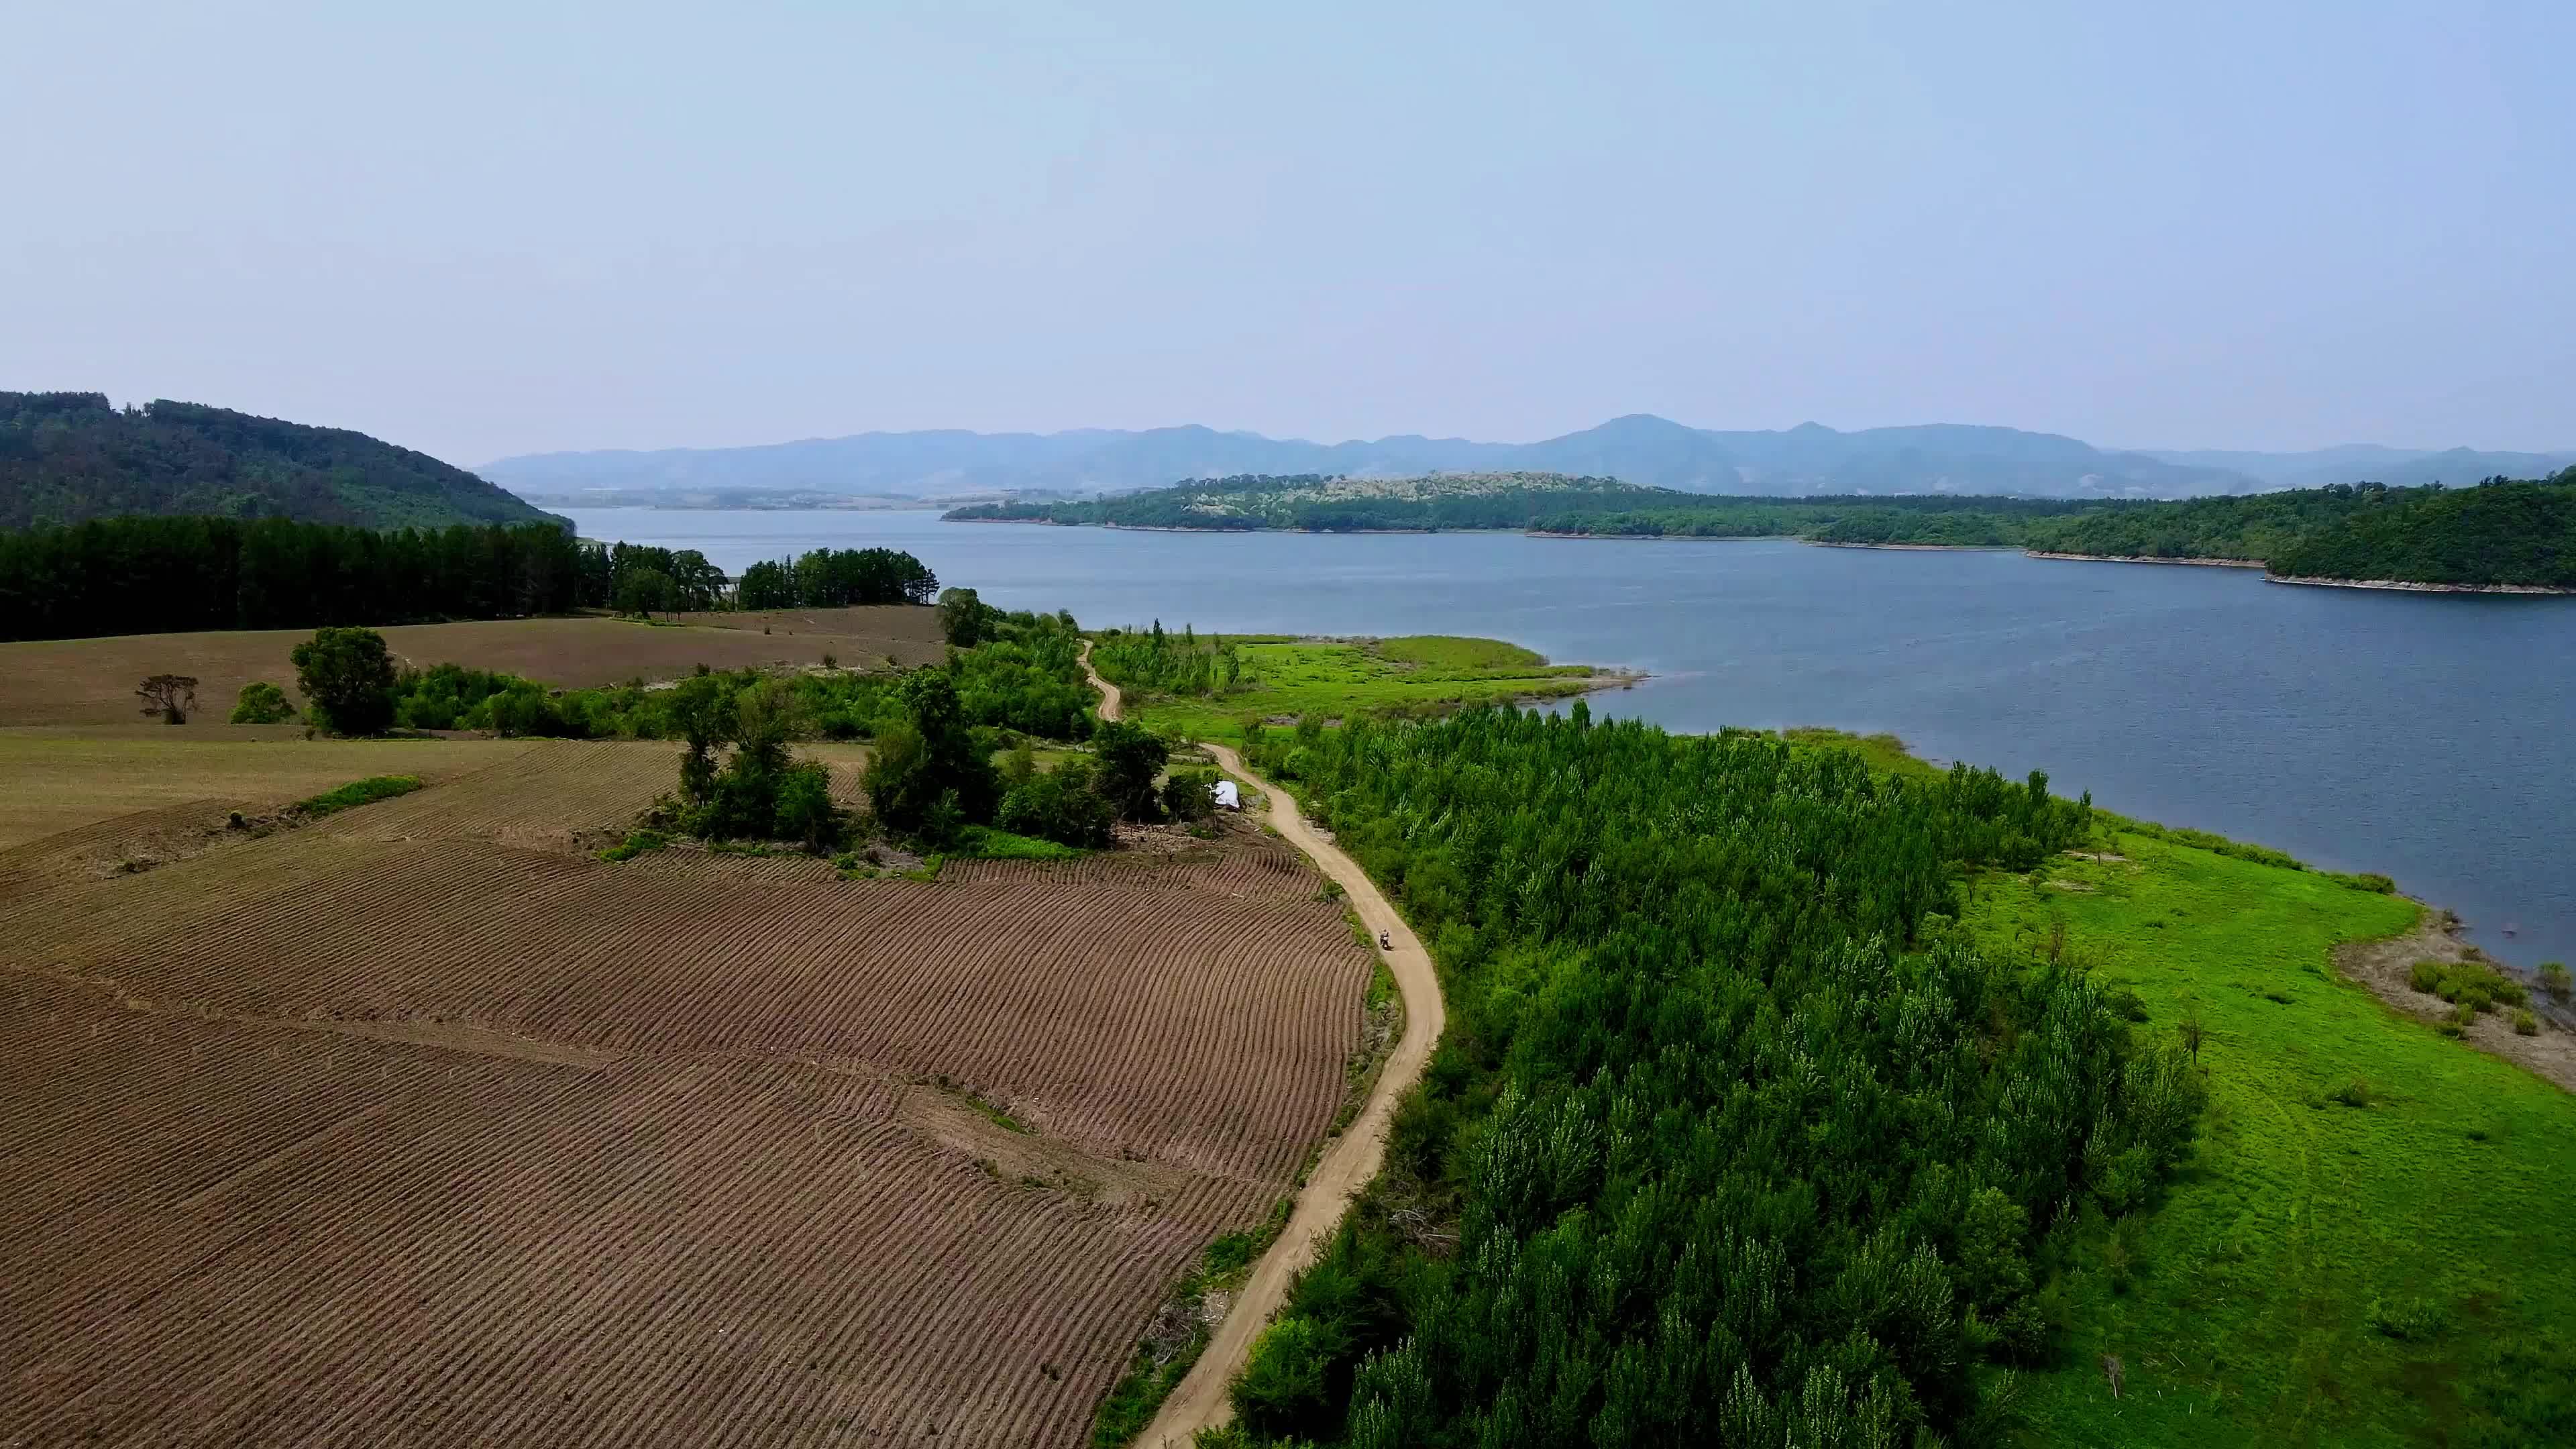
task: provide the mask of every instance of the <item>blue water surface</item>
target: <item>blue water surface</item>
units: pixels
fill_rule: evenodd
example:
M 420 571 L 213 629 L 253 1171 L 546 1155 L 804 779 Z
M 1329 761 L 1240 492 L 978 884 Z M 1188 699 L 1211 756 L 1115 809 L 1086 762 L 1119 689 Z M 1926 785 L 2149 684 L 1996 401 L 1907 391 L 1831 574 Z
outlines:
M 1833 549 L 1782 541 L 1568 540 L 1481 533 L 1422 535 L 1203 534 L 941 522 L 935 513 L 569 510 L 587 537 L 700 549 L 727 570 L 821 546 L 897 546 L 1005 608 L 1070 609 L 1086 626 L 1190 622 L 1201 630 L 1351 634 L 1456 633 L 1504 637 L 1561 661 L 1638 667 L 1654 678 L 1594 700 L 1595 713 L 1643 717 L 1676 730 L 1807 725 L 1896 734 L 1924 756 L 2050 774 L 2054 788 L 2126 813 L 2276 846 L 2326 869 L 2387 871 L 2409 893 L 2460 911 L 2486 949 L 2515 963 L 2576 959 L 2576 599 L 2417 594 L 2272 585 L 2250 570 L 2034 560 L 2013 553 Z

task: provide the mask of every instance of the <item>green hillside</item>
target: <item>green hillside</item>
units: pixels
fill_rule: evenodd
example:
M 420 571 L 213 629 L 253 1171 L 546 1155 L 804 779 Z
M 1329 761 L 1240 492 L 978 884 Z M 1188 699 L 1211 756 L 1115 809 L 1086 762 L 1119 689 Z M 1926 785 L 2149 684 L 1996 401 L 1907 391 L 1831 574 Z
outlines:
M 268 518 L 381 527 L 561 521 L 468 472 L 353 431 L 306 426 L 191 403 L 156 401 L 144 407 L 117 409 L 100 393 L 0 393 L 0 527 L 74 523 L 96 518 L 143 515 Z

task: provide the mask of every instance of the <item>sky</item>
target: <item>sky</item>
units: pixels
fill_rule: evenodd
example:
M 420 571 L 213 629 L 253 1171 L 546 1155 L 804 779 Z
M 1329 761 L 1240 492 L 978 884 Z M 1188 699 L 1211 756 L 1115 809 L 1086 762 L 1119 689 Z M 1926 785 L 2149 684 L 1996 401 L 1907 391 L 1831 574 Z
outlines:
M 20 9 L 0 46 L 0 125 L 14 140 L 0 212 L 0 387 L 179 398 L 369 432 L 468 465 L 535 450 L 747 444 L 881 429 L 1208 426 L 1328 440 L 1409 432 L 1527 442 L 1641 411 L 1718 429 L 1977 421 L 2068 433 L 2108 447 L 2576 446 L 2576 112 L 2566 102 L 2576 11 L 2568 1 L 2055 3 L 1141 4 L 285 4 L 87 1 Z

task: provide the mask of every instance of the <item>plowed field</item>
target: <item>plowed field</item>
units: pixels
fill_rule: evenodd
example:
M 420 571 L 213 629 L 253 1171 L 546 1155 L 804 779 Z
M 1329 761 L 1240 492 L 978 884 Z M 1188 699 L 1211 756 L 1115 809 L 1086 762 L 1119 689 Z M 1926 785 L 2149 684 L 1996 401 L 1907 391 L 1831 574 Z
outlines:
M 945 654 L 934 609 L 893 607 L 822 612 L 819 630 L 762 634 L 756 616 L 718 616 L 749 627 L 666 626 L 600 617 L 550 618 L 387 627 L 382 631 L 396 656 L 421 668 L 448 661 L 574 688 L 686 676 L 701 662 L 715 669 L 819 664 L 827 653 L 849 668 L 934 662 Z M 265 679 L 295 695 L 290 651 L 311 629 L 191 633 L 0 643 L 0 726 L 125 724 L 140 718 L 134 688 L 147 674 L 172 673 L 197 677 L 200 713 L 179 730 L 219 732 L 243 683 Z
M 101 831 L 0 849 L 0 1329 L 0 1443 L 800 1444 L 1075 1445 L 1161 1293 L 1215 1233 L 1249 1225 L 1285 1194 L 1340 1102 L 1369 965 L 1315 876 L 1249 831 L 1191 858 L 965 870 L 934 884 L 646 858 L 611 866 L 569 848 L 669 785 L 669 752 L 654 746 L 541 746 L 409 796 L 125 875 L 64 866 Z

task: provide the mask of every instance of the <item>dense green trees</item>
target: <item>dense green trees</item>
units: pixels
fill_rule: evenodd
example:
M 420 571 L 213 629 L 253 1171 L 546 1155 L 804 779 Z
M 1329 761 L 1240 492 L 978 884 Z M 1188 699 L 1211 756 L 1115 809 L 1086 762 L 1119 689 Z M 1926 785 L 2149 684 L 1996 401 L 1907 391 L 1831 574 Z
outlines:
M 1214 634 L 1202 641 L 1188 624 L 1179 635 L 1167 634 L 1157 619 L 1146 633 L 1107 631 L 1093 644 L 1093 665 L 1105 679 L 1126 688 L 1178 696 L 1200 697 L 1227 694 L 1250 679 L 1237 646 Z
M 333 734 L 356 736 L 381 734 L 395 722 L 397 673 L 383 636 L 370 628 L 326 627 L 295 647 L 290 655 L 314 726 Z
M 790 561 L 760 562 L 746 567 L 740 583 L 740 606 L 745 609 L 819 608 L 892 603 L 928 603 L 939 588 L 936 575 L 908 553 L 882 548 L 839 550 L 825 548 L 807 552 Z
M 0 532 L 0 640 L 201 630 L 360 625 L 518 617 L 614 606 L 625 612 L 712 610 L 728 605 L 726 576 L 698 550 L 582 543 L 550 524 L 389 531 L 285 521 L 186 517 L 102 519 L 69 527 Z M 823 582 L 805 604 L 925 602 L 936 578 L 911 555 L 874 549 L 837 552 L 810 571 Z
M 2306 533 L 2266 555 L 2273 573 L 2290 577 L 2384 580 L 2446 585 L 2576 588 L 2576 468 L 2545 482 L 2492 481 L 2469 489 L 2410 490 L 2375 507 L 2354 509 L 2327 525 Z
M 767 678 L 740 685 L 724 676 L 704 675 L 681 683 L 670 706 L 687 745 L 680 767 L 681 807 L 668 824 L 705 840 L 793 841 L 819 853 L 838 846 L 848 831 L 847 817 L 832 797 L 829 772 L 821 763 L 792 756 L 788 745 L 804 731 L 797 698 L 785 680 Z
M 1452 1022 L 1421 1089 L 1400 1110 L 1386 1178 L 1259 1347 L 1236 1396 L 1247 1428 L 1372 1446 L 1897 1445 L 1977 1433 L 1976 1363 L 2043 1356 L 2051 1336 L 2046 1243 L 2081 1216 L 2137 1208 L 2188 1144 L 2198 1109 L 2197 1081 L 2179 1051 L 2142 1046 L 2080 969 L 1982 957 L 1950 926 L 1965 868 L 2030 869 L 2086 835 L 2090 807 L 1962 766 L 1933 781 L 1874 777 L 1857 756 L 1749 736 L 1682 740 L 1638 724 L 1592 725 L 1580 704 L 1565 718 L 1483 709 L 1435 723 L 1361 724 L 1264 742 L 1260 759 L 1303 783 L 1307 806 L 1404 905 L 1443 969 Z
M 299 425 L 195 404 L 164 401 L 118 410 L 100 393 L 0 393 L 0 527 L 71 523 L 114 516 L 218 516 L 241 520 L 278 518 L 379 527 L 560 522 L 486 481 L 430 457 L 351 431 Z
M 885 829 L 945 845 L 967 825 L 991 822 L 1001 797 L 1000 779 L 985 749 L 975 740 L 949 669 L 927 668 L 905 675 L 897 694 L 898 715 L 879 729 L 865 782 L 874 816 Z

